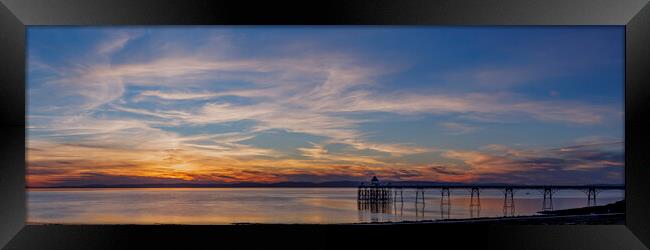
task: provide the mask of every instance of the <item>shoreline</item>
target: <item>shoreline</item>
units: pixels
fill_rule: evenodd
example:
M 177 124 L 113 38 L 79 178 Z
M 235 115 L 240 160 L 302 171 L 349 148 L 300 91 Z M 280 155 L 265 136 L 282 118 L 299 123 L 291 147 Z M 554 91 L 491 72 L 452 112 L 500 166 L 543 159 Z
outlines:
M 546 225 L 561 224 L 567 225 L 572 224 L 591 224 L 606 225 L 625 224 L 625 213 L 610 213 L 608 214 L 594 214 L 572 215 L 538 215 L 524 216 L 502 217 L 487 217 L 475 218 L 434 220 L 412 221 L 382 222 L 344 223 L 321 224 L 305 223 L 242 223 L 220 224 L 169 224 L 165 223 L 157 224 L 84 224 L 50 223 L 27 222 L 27 225 L 52 226 L 105 226 L 109 227 L 116 226 L 185 226 L 189 227 L 196 226 L 200 227 L 205 226 L 301 226 L 337 226 L 390 225 L 417 225 L 440 224 L 457 224 L 516 225 L 538 225 L 542 224 Z
M 358 188 L 368 182 L 358 181 L 332 181 L 330 182 L 288 182 L 266 183 L 246 183 L 196 184 L 178 183 L 162 184 L 158 183 L 146 184 L 115 184 L 109 185 L 95 184 L 81 185 L 59 186 L 26 186 L 25 189 L 103 189 L 136 188 Z M 396 182 L 385 182 L 389 186 L 394 186 L 410 188 L 415 188 L 431 186 L 462 187 L 479 187 L 487 189 L 500 188 L 516 185 L 519 189 L 524 189 L 528 186 L 533 189 L 537 189 L 547 186 L 535 185 L 519 185 L 503 183 L 470 183 L 448 182 L 422 182 L 398 181 Z M 590 186 L 600 186 L 605 189 L 625 189 L 624 184 L 593 184 Z M 591 185 L 568 185 L 571 187 L 587 187 Z M 554 185 L 563 187 L 568 186 L 566 185 Z
M 430 220 L 420 221 L 387 222 L 361 223 L 353 223 L 359 225 L 388 224 L 508 224 L 528 224 L 532 225 L 547 224 L 624 224 L 625 214 L 623 213 L 611 213 L 607 214 L 594 214 L 572 215 L 538 215 L 524 216 L 502 217 L 490 217 L 459 219 Z M 607 222 L 616 222 L 619 221 L 619 223 L 604 223 Z

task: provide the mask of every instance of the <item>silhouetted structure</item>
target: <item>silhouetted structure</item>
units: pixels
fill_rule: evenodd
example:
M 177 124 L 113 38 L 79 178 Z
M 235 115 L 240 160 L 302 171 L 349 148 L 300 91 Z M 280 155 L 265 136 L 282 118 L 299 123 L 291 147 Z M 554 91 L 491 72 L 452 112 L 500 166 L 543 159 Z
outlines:
M 415 201 L 416 205 L 421 204 L 424 208 L 425 203 L 424 196 L 424 188 L 418 188 L 420 187 L 416 188 L 416 194 Z M 418 199 L 420 195 L 421 197 L 422 198 Z
M 514 198 L 514 191 L 512 187 L 506 187 L 504 191 L 504 200 L 503 211 L 504 217 L 507 216 L 514 216 L 515 209 Z
M 358 203 L 358 209 L 361 210 L 368 210 L 373 213 L 390 213 L 391 211 L 391 203 L 382 203 L 380 202 L 376 203 L 367 202 L 363 203 Z
M 470 207 L 480 207 L 480 189 L 476 187 L 472 187 L 471 189 L 470 202 Z
M 375 176 L 373 176 L 371 180 L 371 185 L 379 185 L 379 181 L 377 177 Z
M 594 188 L 593 187 L 589 187 L 585 192 L 587 195 L 587 206 L 589 207 L 598 205 L 596 203 L 596 195 L 598 191 Z
M 371 180 L 370 185 L 366 185 L 362 184 L 358 189 L 358 202 L 361 204 L 369 204 L 390 203 L 392 196 L 391 192 L 393 188 L 388 188 L 388 186 L 381 184 L 375 175 Z
M 481 207 L 480 206 L 476 206 L 472 207 L 470 205 L 470 218 L 479 218 L 480 216 Z
M 451 195 L 449 187 L 443 187 L 441 190 L 441 199 L 440 204 L 442 205 L 446 205 L 450 206 L 451 204 Z
M 496 184 L 484 185 L 479 184 L 475 185 L 453 184 L 423 185 L 398 185 L 382 184 L 376 176 L 373 176 L 369 185 L 362 183 L 358 189 L 358 202 L 361 204 L 400 202 L 404 201 L 403 193 L 405 189 L 415 190 L 415 204 L 424 206 L 425 202 L 425 198 L 424 194 L 426 189 L 441 189 L 441 199 L 440 201 L 442 217 L 448 216 L 451 205 L 451 189 L 470 189 L 470 214 L 476 212 L 477 216 L 480 209 L 480 193 L 481 189 L 499 189 L 504 190 L 504 207 L 503 205 L 504 216 L 514 216 L 515 212 L 514 193 L 516 189 L 529 189 L 542 191 L 543 196 L 542 211 L 548 211 L 553 210 L 553 194 L 560 190 L 586 190 L 587 198 L 587 206 L 596 206 L 596 196 L 600 190 L 625 190 L 624 185 L 518 185 L 500 185 Z
M 542 210 L 545 211 L 549 211 L 553 210 L 553 201 L 552 196 L 556 191 L 556 190 L 550 187 L 545 187 L 543 190 L 543 201 Z
M 480 211 L 481 207 L 480 198 L 480 189 L 476 187 L 472 187 L 470 191 L 471 192 L 470 197 L 470 204 L 469 209 L 471 218 L 476 218 L 480 217 Z

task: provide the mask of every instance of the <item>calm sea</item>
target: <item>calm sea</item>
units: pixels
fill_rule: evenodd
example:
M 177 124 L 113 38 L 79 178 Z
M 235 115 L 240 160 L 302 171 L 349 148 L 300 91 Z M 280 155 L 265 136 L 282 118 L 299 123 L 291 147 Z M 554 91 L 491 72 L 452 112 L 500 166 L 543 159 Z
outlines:
M 500 190 L 481 190 L 480 207 L 476 206 L 470 207 L 470 190 L 452 190 L 450 207 L 440 205 L 440 190 L 426 190 L 425 195 L 425 204 L 415 204 L 415 190 L 404 190 L 404 202 L 397 202 L 385 206 L 368 208 L 359 207 L 356 200 L 357 188 L 174 188 L 127 189 L 28 189 L 28 223 L 97 224 L 221 224 L 244 223 L 346 223 L 433 220 L 451 218 L 497 217 L 504 216 L 504 193 Z M 515 207 L 513 215 L 533 215 L 542 209 L 542 195 L 540 191 L 532 190 L 517 190 L 514 196 Z M 582 191 L 559 191 L 553 195 L 553 209 L 561 209 L 583 207 L 587 205 L 587 197 Z M 624 191 L 601 191 L 596 202 L 600 205 L 622 200 Z M 510 216 L 511 210 L 507 210 Z

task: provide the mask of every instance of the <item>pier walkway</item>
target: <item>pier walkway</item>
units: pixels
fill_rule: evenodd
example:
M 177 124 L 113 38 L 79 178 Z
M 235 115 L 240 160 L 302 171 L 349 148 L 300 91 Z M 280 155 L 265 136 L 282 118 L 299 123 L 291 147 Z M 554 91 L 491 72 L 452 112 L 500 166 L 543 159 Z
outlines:
M 396 185 L 389 183 L 381 183 L 374 176 L 369 184 L 362 183 L 358 188 L 358 196 L 357 200 L 360 208 L 370 206 L 377 204 L 384 204 L 396 202 L 404 202 L 404 192 L 415 191 L 415 204 L 424 206 L 425 202 L 425 190 L 440 190 L 440 202 L 441 210 L 449 210 L 451 206 L 451 194 L 450 190 L 459 189 L 470 190 L 470 211 L 480 211 L 480 196 L 481 190 L 491 189 L 494 190 L 503 190 L 504 196 L 504 207 L 503 205 L 504 216 L 513 216 L 515 210 L 514 193 L 518 190 L 539 190 L 543 196 L 542 211 L 546 211 L 553 210 L 553 194 L 562 190 L 579 190 L 584 192 L 587 197 L 587 207 L 596 206 L 596 202 L 597 194 L 603 190 L 625 190 L 625 185 L 520 185 L 498 184 L 448 184 L 426 185 Z

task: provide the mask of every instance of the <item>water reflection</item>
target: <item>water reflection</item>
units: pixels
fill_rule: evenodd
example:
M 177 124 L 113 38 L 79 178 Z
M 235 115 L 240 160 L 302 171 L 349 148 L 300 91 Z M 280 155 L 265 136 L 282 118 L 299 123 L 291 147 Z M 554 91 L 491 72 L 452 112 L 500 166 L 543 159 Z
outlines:
M 372 213 L 391 213 L 391 208 L 394 204 L 395 203 L 387 202 L 373 202 L 365 203 L 359 202 L 358 206 L 360 210 L 368 210 Z
M 411 196 L 413 203 L 412 209 L 406 209 L 407 212 L 412 212 L 412 215 L 404 214 L 404 202 L 394 202 L 392 214 L 385 213 L 381 216 L 384 220 L 378 218 L 374 221 L 426 220 L 441 219 L 464 218 L 497 217 L 503 216 L 505 217 L 537 214 L 538 211 L 543 211 L 546 209 L 562 209 L 589 206 L 594 206 L 593 193 L 584 190 L 584 194 L 591 197 L 576 198 L 577 191 L 564 191 L 565 194 L 559 197 L 553 197 L 557 190 L 539 190 L 539 196 L 531 195 L 531 190 L 526 190 L 517 197 L 517 191 L 510 188 L 498 191 L 487 192 L 488 196 L 485 198 L 481 198 L 482 192 L 476 188 L 467 189 L 467 197 L 462 197 L 464 194 L 458 194 L 455 198 L 449 189 L 442 189 L 439 196 L 431 195 L 430 194 L 425 197 L 423 189 L 416 189 L 411 191 L 414 196 Z M 611 203 L 622 199 L 622 192 L 610 191 L 606 191 L 610 194 L 602 199 Z M 439 202 L 440 206 L 435 208 L 426 206 L 433 201 Z M 401 207 L 399 216 L 396 215 L 396 207 Z M 522 203 L 518 207 L 521 211 L 516 210 L 515 203 Z M 501 197 L 495 196 L 495 192 L 500 192 Z M 460 209 L 466 205 L 466 210 Z M 486 213 L 481 213 L 487 209 Z M 563 205 L 558 206 L 559 202 Z M 431 216 L 432 213 L 437 215 Z
M 425 220 L 532 215 L 542 210 L 544 204 L 543 193 L 534 190 L 513 192 L 504 192 L 504 190 L 482 190 L 472 198 L 472 190 L 455 190 L 448 195 L 438 190 L 421 190 L 417 195 L 414 189 L 393 191 L 389 202 L 374 204 L 358 204 L 356 188 L 204 188 L 192 189 L 100 189 L 42 190 L 32 189 L 28 190 L 28 221 L 35 223 L 110 224 L 220 224 L 243 223 L 341 223 L 414 221 Z M 552 196 L 554 209 L 562 209 L 588 206 L 589 202 L 585 193 L 578 191 L 559 191 Z M 604 191 L 598 194 L 598 203 L 602 205 L 623 199 L 623 192 Z
M 480 204 L 474 205 L 475 204 L 470 204 L 470 218 L 479 218 L 480 216 L 480 212 L 481 208 Z
M 515 214 L 515 208 L 514 193 L 515 191 L 511 188 L 505 188 L 504 193 L 503 217 L 514 216 Z

